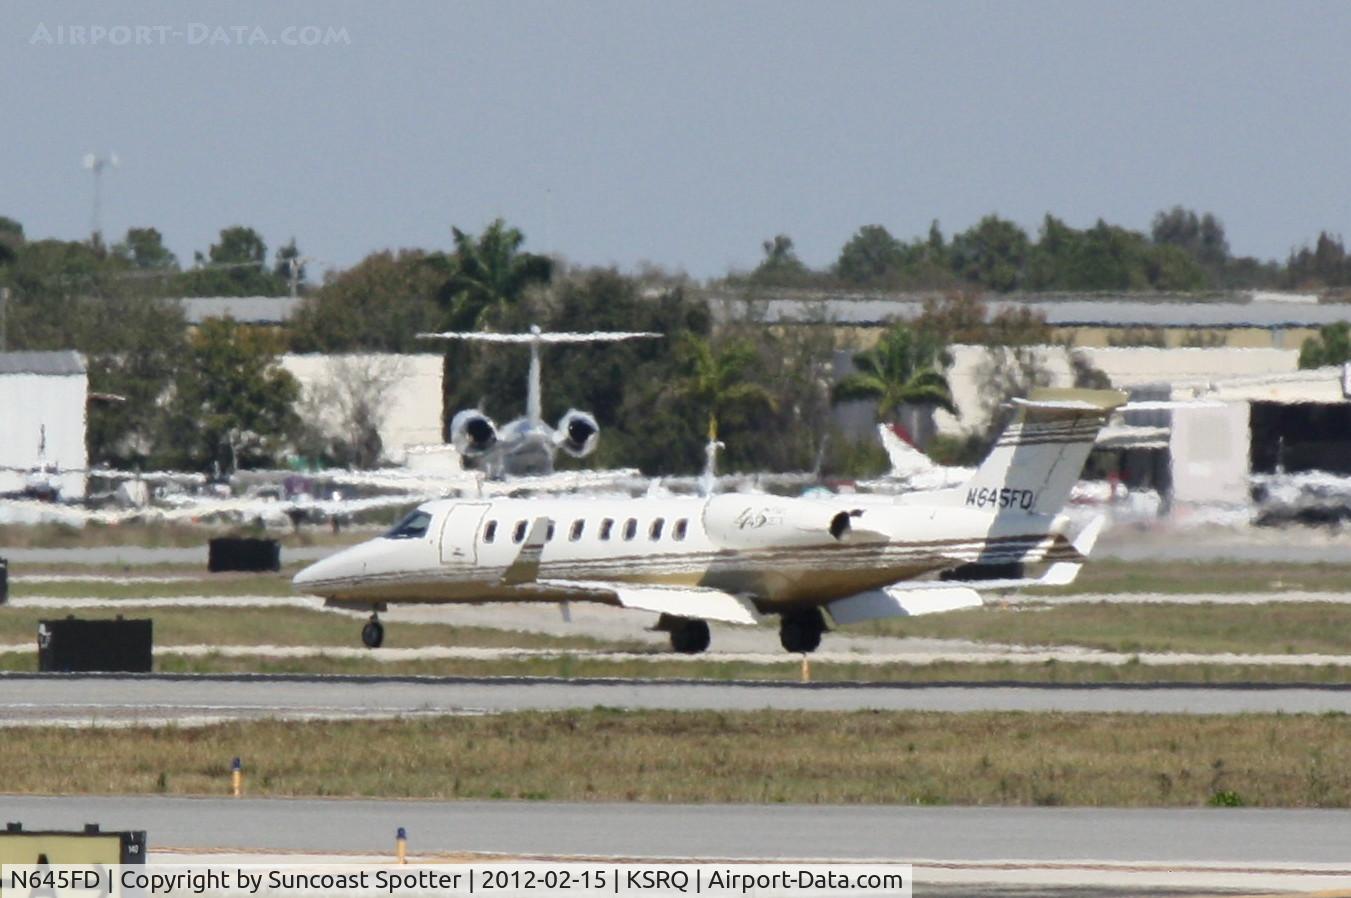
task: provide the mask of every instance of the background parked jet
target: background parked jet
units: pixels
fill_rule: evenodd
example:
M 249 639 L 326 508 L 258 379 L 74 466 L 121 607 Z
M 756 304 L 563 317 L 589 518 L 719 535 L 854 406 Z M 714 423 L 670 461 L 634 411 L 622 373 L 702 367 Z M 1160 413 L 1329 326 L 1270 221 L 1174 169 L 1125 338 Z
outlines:
M 554 457 L 559 449 L 579 459 L 594 451 L 599 435 L 599 424 L 589 412 L 570 408 L 553 428 L 542 420 L 540 347 L 546 344 L 607 342 L 660 337 L 658 332 L 631 332 L 547 333 L 533 325 L 528 334 L 506 334 L 474 332 L 419 333 L 421 339 L 446 339 L 485 343 L 529 345 L 531 352 L 525 415 L 499 428 L 489 416 L 477 408 L 461 410 L 452 417 L 450 440 L 464 457 L 479 459 L 483 470 L 495 478 L 511 475 L 552 474 Z

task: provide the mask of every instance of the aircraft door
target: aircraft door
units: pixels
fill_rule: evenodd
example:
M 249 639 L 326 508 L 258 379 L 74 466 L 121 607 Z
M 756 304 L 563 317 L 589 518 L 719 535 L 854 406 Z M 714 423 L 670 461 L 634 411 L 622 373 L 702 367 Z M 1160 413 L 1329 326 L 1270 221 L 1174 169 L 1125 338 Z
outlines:
M 440 556 L 442 564 L 476 564 L 476 544 L 478 536 L 479 525 L 489 506 L 489 503 L 458 503 L 449 510 L 442 524 L 440 536 Z

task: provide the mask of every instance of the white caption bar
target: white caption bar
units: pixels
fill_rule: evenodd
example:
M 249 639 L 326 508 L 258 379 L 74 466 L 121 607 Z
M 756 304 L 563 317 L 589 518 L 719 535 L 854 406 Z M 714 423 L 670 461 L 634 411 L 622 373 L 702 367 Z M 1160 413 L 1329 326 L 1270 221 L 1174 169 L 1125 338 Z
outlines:
M 912 898 L 912 869 L 910 865 L 816 864 L 630 864 L 580 863 L 483 863 L 373 866 L 356 864 L 204 865 L 5 865 L 0 868 L 0 896 L 40 894 L 57 898 L 184 896 L 220 898 L 261 898 L 265 896 L 339 896 L 343 898 L 386 898 L 559 895 L 593 898 L 604 896 L 780 896 L 860 898 L 873 895 Z

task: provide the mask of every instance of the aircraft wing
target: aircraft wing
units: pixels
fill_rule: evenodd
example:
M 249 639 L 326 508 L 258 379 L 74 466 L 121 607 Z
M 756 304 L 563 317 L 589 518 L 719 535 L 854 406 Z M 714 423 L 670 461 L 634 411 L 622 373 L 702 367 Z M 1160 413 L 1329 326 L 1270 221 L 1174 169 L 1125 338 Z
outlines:
M 749 600 L 720 590 L 698 587 L 639 585 L 599 581 L 578 581 L 542 579 L 536 581 L 541 587 L 570 591 L 626 607 L 675 616 L 749 625 L 758 624 L 758 614 Z

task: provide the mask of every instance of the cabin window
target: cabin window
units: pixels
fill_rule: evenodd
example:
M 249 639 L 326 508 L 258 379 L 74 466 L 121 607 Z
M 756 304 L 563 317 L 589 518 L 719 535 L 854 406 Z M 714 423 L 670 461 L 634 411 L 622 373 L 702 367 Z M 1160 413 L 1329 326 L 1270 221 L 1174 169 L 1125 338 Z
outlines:
M 660 540 L 664 527 L 664 518 L 656 518 L 651 524 L 649 530 L 649 536 L 652 541 Z
M 517 522 L 513 530 L 512 541 L 519 544 L 524 541 L 526 530 L 526 521 L 522 520 Z
M 576 519 L 572 524 L 569 536 L 570 541 L 574 542 L 579 540 L 583 534 L 584 530 L 584 520 L 580 519 Z
M 549 520 L 547 525 L 546 542 L 549 542 L 553 540 L 555 533 L 555 524 L 553 520 Z
M 672 532 L 673 539 L 677 541 L 683 541 L 686 537 L 688 526 L 688 520 L 683 518 L 676 521 Z
M 489 520 L 485 526 L 483 533 L 483 542 L 486 544 L 494 542 L 497 526 L 497 520 Z
M 615 520 L 608 518 L 604 518 L 600 524 L 599 539 L 606 541 L 610 540 L 613 526 Z
M 623 531 L 623 540 L 628 541 L 634 539 L 637 531 L 637 522 L 635 518 L 631 518 L 626 520 Z
M 431 521 L 431 516 L 428 512 L 420 510 L 414 510 L 407 515 L 385 534 L 385 538 L 392 539 L 415 539 L 425 536 Z

